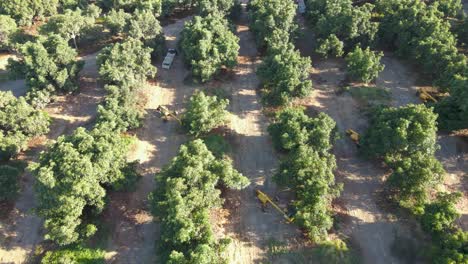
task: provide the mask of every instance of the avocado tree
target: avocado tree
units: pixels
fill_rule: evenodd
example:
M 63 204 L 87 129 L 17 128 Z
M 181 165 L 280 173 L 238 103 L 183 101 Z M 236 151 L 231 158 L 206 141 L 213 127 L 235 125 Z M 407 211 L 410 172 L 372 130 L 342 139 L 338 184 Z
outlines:
M 16 197 L 20 189 L 19 181 L 19 177 L 22 171 L 12 166 L 6 165 L 0 165 L 0 202 L 12 200 Z
M 344 47 L 344 43 L 338 39 L 336 35 L 334 34 L 330 34 L 325 40 L 321 40 L 319 41 L 319 45 L 316 51 L 316 52 L 320 54 L 324 57 L 326 58 L 329 56 L 337 57 L 341 57 L 343 55 L 344 51 L 343 52 Z
M 205 16 L 212 13 L 220 12 L 221 14 L 226 15 L 231 9 L 234 5 L 236 0 L 196 0 L 195 3 L 196 1 L 197 8 L 200 15 Z
M 0 160 L 8 160 L 21 151 L 26 149 L 28 141 L 33 137 L 45 134 L 49 131 L 49 125 L 50 121 L 46 113 L 35 109 L 27 103 L 24 97 L 17 98 L 10 92 L 4 92 L 0 91 Z
M 371 19 L 374 6 L 369 3 L 357 6 L 353 6 L 353 1 L 349 0 L 307 0 L 307 12 L 309 20 L 320 42 L 323 43 L 333 35 L 339 40 L 343 42 L 347 49 L 356 45 L 369 46 L 373 45 L 378 30 L 379 24 Z
M 228 113 L 226 109 L 230 101 L 226 99 L 219 99 L 215 96 L 207 96 L 201 91 L 196 93 L 189 99 L 189 104 L 182 120 L 182 124 L 187 132 L 192 135 L 199 136 L 208 132 L 217 127 L 219 127 L 225 124 L 227 120 Z
M 306 115 L 303 108 L 297 108 L 289 107 L 277 113 L 274 122 L 268 127 L 268 131 L 272 138 L 274 145 L 278 150 L 289 151 L 297 148 L 302 145 L 307 145 L 320 152 L 326 152 L 330 150 L 335 137 L 334 132 L 336 125 L 335 121 L 330 117 L 322 112 L 314 118 L 312 118 Z
M 335 180 L 333 172 L 336 168 L 336 163 L 334 155 L 326 152 L 320 151 L 321 153 L 306 145 L 300 145 L 297 149 L 293 150 L 280 164 L 279 172 L 275 176 L 275 180 L 292 188 L 296 193 L 297 197 L 295 202 L 293 203 L 297 211 L 294 217 L 296 222 L 303 227 L 304 227 L 309 237 L 315 242 L 321 242 L 326 240 L 328 231 L 333 225 L 331 206 L 332 200 L 338 196 L 341 188 L 341 186 L 335 184 Z
M 6 50 L 11 48 L 11 39 L 13 34 L 17 32 L 17 25 L 14 19 L 7 15 L 0 15 L 0 50 Z
M 19 25 L 30 25 L 35 17 L 49 16 L 57 13 L 57 10 L 59 6 L 59 0 L 33 0 L 35 1 L 27 0 L 29 1 L 21 0 L 2 0 L 0 3 L 0 14 L 8 15 L 15 19 Z
M 420 152 L 433 155 L 437 149 L 436 140 L 436 134 L 437 130 L 436 123 L 437 115 L 429 108 L 423 105 L 413 105 L 411 104 L 400 108 L 387 107 L 376 109 L 371 118 L 370 128 L 362 138 L 361 142 L 363 147 L 363 151 L 371 156 L 378 157 L 386 157 L 391 158 L 399 156 L 408 156 L 413 153 Z
M 140 83 L 146 81 L 147 77 L 155 77 L 157 69 L 151 64 L 151 53 L 152 49 L 144 46 L 140 40 L 130 38 L 121 43 L 117 43 L 103 49 L 98 56 L 97 61 L 100 76 L 103 81 L 109 84 L 118 85 L 136 83 Z
M 35 191 L 38 198 L 38 205 L 35 212 L 45 219 L 44 225 L 47 231 L 45 238 L 55 241 L 58 245 L 67 245 L 75 242 L 79 239 L 91 236 L 97 230 L 94 225 L 86 223 L 86 219 L 82 218 L 84 211 L 90 209 L 95 214 L 101 212 L 104 207 L 106 191 L 105 187 L 121 188 L 127 180 L 128 166 L 126 162 L 126 155 L 130 141 L 124 137 L 115 133 L 111 127 L 99 126 L 91 131 L 87 131 L 83 128 L 78 128 L 72 135 L 59 137 L 56 142 L 51 145 L 46 152 L 41 153 L 38 163 L 31 165 L 31 171 L 36 178 Z
M 456 205 L 461 197 L 461 193 L 439 193 L 435 200 L 425 205 L 423 213 L 420 216 L 421 225 L 425 231 L 429 233 L 432 237 L 433 244 L 431 257 L 433 257 L 435 263 L 464 263 L 468 261 L 468 256 L 466 252 L 466 247 L 468 244 L 468 233 L 460 228 L 455 221 L 461 216 L 457 211 Z
M 296 14 L 297 7 L 293 1 L 273 0 L 253 0 L 249 2 L 248 6 L 250 17 L 250 29 L 255 33 L 257 41 L 257 45 L 262 48 L 265 47 L 267 38 L 276 30 L 287 32 L 289 34 L 293 33 L 298 28 L 294 21 L 294 18 Z
M 223 202 L 220 196 L 221 191 L 215 188 L 220 184 L 224 184 L 229 188 L 240 189 L 245 188 L 250 181 L 234 169 L 229 161 L 216 159 L 199 138 L 181 146 L 178 154 L 161 172 L 156 175 L 156 186 L 158 186 L 150 196 L 154 216 L 159 218 L 161 225 L 161 239 L 162 262 L 171 263 L 211 263 L 221 264 L 226 262 L 223 252 L 229 240 L 215 238 L 209 218 L 210 210 L 221 206 Z
M 19 50 L 19 61 L 9 59 L 8 67 L 13 74 L 24 77 L 30 92 L 29 100 L 33 102 L 34 105 L 41 106 L 48 102 L 50 95 L 58 92 L 70 93 L 78 89 L 78 74 L 84 64 L 82 61 L 77 61 L 77 52 L 69 46 L 66 40 L 57 35 L 51 35 L 46 38 L 40 38 L 33 42 L 28 42 L 21 46 Z
M 346 56 L 347 70 L 351 77 L 355 79 L 363 82 L 368 83 L 378 77 L 379 73 L 384 70 L 385 66 L 380 63 L 381 58 L 384 54 L 382 52 L 378 53 L 371 51 L 368 46 L 364 51 L 360 47 L 356 47 L 355 49 Z
M 428 200 L 430 191 L 438 184 L 442 181 L 445 172 L 441 164 L 433 155 L 424 153 L 419 151 L 408 156 L 400 156 L 386 159 L 387 164 L 392 168 L 392 173 L 387 180 L 387 183 L 394 195 L 394 199 L 398 201 L 400 205 L 407 208 L 419 210 Z
M 74 47 L 78 50 L 77 38 L 79 38 L 89 29 L 94 26 L 95 21 L 96 17 L 87 14 L 79 9 L 71 10 L 67 9 L 63 14 L 58 14 L 53 16 L 49 18 L 48 22 L 40 27 L 40 32 L 44 34 L 55 34 L 59 35 L 66 40 L 73 40 Z
M 288 102 L 293 98 L 299 98 L 307 96 L 312 91 L 312 82 L 308 79 L 311 66 L 311 61 L 309 57 L 302 57 L 299 51 L 294 49 L 294 44 L 288 43 L 282 46 L 270 50 L 260 66 L 258 68 L 257 73 L 263 85 L 265 91 L 264 98 L 267 103 L 274 105 L 282 105 Z
M 237 63 L 237 57 L 239 49 L 239 39 L 229 28 L 227 20 L 218 14 L 209 14 L 208 16 L 202 17 L 198 16 L 194 17 L 192 21 L 185 24 L 184 28 L 181 34 L 181 40 L 180 44 L 186 63 L 191 66 L 193 76 L 204 82 L 208 81 L 224 67 L 229 68 L 233 68 Z
M 131 17 L 131 14 L 127 13 L 122 9 L 113 9 L 107 13 L 104 17 L 104 21 L 103 22 L 105 26 L 109 29 L 112 34 L 120 34 L 124 32 Z
M 152 55 L 162 55 L 165 51 L 165 38 L 160 25 L 159 21 L 155 15 L 155 14 L 150 11 L 146 10 L 140 11 L 141 10 L 136 10 L 128 21 L 128 36 L 132 38 L 138 39 L 142 41 L 146 47 L 150 47 L 153 51 Z
M 125 83 L 118 86 L 116 85 L 106 85 L 104 88 L 108 93 L 103 104 L 99 105 L 98 108 L 97 123 L 101 124 L 106 123 L 117 131 L 125 131 L 139 127 L 145 111 L 138 105 L 139 100 L 137 92 L 139 84 L 131 84 Z

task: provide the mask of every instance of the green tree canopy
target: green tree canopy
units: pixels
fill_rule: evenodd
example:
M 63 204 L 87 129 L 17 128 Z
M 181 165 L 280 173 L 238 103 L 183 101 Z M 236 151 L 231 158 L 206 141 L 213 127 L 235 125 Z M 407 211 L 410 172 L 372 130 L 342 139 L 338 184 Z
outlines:
M 112 34 L 119 34 L 124 32 L 127 26 L 127 24 L 131 17 L 131 14 L 127 13 L 122 9 L 113 9 L 107 13 L 104 17 L 104 25 L 109 29 Z
M 222 67 L 233 68 L 237 63 L 237 57 L 239 49 L 239 39 L 231 30 L 226 19 L 219 15 L 210 14 L 205 17 L 195 16 L 191 22 L 186 23 L 181 35 L 181 47 L 186 63 L 191 65 L 193 76 L 198 78 L 203 82 L 210 80 Z
M 48 128 L 50 121 L 46 113 L 35 109 L 27 103 L 24 97 L 17 98 L 10 92 L 4 92 L 0 91 L 0 160 L 7 160 L 21 151 L 26 149 L 27 147 L 28 140 L 36 136 L 42 135 L 48 132 L 50 128 Z
M 387 182 L 392 190 L 396 195 L 395 199 L 399 202 L 401 206 L 412 209 L 416 207 L 416 211 L 427 202 L 429 197 L 429 192 L 438 184 L 442 181 L 445 172 L 441 163 L 432 155 L 421 152 L 417 152 L 409 156 L 395 157 L 386 160 L 387 164 L 392 168 L 392 173 L 387 180 Z
M 249 185 L 249 180 L 243 176 L 233 168 L 231 163 L 225 160 L 219 160 L 214 157 L 201 140 L 197 139 L 181 146 L 178 155 L 161 172 L 156 175 L 156 184 L 157 188 L 150 196 L 153 208 L 153 214 L 159 218 L 161 223 L 161 235 L 163 258 L 163 262 L 172 263 L 225 263 L 222 253 L 227 241 L 215 239 L 209 219 L 209 210 L 220 206 L 224 202 L 220 197 L 220 191 L 215 187 L 222 182 L 230 188 L 241 189 Z
M 231 9 L 233 7 L 236 0 L 196 0 L 196 4 L 200 15 L 205 16 L 209 14 L 214 13 L 220 12 L 222 15 L 226 15 Z
M 336 168 L 335 156 L 322 150 L 320 152 L 309 146 L 305 145 L 301 145 L 283 160 L 280 165 L 279 171 L 275 176 L 276 181 L 291 187 L 295 190 L 297 197 L 294 205 L 297 211 L 294 217 L 296 222 L 305 228 L 309 237 L 315 242 L 325 241 L 327 237 L 327 232 L 333 225 L 331 206 L 332 199 L 338 196 L 341 187 L 336 185 L 333 172 Z
M 330 55 L 334 57 L 340 57 L 343 55 L 344 51 L 343 52 L 344 47 L 344 43 L 338 39 L 336 35 L 334 34 L 330 34 L 325 40 L 321 40 L 319 41 L 319 45 L 316 51 L 324 57 L 326 58 Z
M 312 89 L 312 82 L 308 79 L 311 66 L 311 61 L 309 57 L 302 57 L 299 51 L 294 49 L 294 44 L 288 43 L 283 46 L 278 46 L 270 50 L 259 67 L 257 73 L 263 85 L 265 92 L 264 98 L 269 104 L 276 105 L 282 105 L 288 103 L 292 98 L 303 97 L 309 95 Z
M 13 34 L 17 32 L 17 25 L 14 19 L 7 15 L 0 15 L 0 50 L 5 50 L 10 48 L 11 46 L 11 38 Z
M 59 35 L 67 41 L 72 40 L 76 49 L 78 48 L 77 43 L 77 39 L 81 37 L 85 32 L 94 26 L 95 21 L 96 17 L 91 15 L 84 12 L 79 9 L 73 11 L 68 9 L 62 14 L 58 14 L 53 16 L 49 18 L 48 22 L 40 28 L 40 32 L 44 34 L 55 34 Z
M 366 153 L 372 156 L 392 158 L 396 156 L 408 156 L 417 152 L 421 152 L 432 156 L 437 148 L 436 141 L 436 133 L 437 129 L 436 124 L 437 115 L 433 113 L 432 109 L 422 105 L 410 105 L 398 108 L 390 107 L 377 109 L 372 116 L 369 130 L 362 138 L 361 142 Z
M 107 10 L 113 9 L 117 10 L 122 9 L 126 12 L 133 13 L 136 9 L 145 10 L 151 12 L 156 16 L 160 16 L 162 9 L 162 2 L 166 2 L 168 0 L 111 0 L 100 0 L 98 4 Z
M 188 133 L 192 135 L 199 136 L 208 132 L 215 128 L 219 127 L 226 124 L 228 113 L 225 108 L 229 105 L 229 100 L 225 99 L 219 99 L 215 96 L 207 96 L 201 91 L 194 93 L 189 101 L 189 104 L 182 120 L 183 126 Z
M 384 56 L 382 52 L 378 53 L 371 51 L 368 46 L 364 51 L 360 47 L 356 47 L 355 49 L 346 56 L 347 68 L 348 73 L 350 74 L 352 78 L 368 83 L 378 77 L 379 73 L 384 70 L 385 66 L 380 63 L 381 57 Z
M 103 81 L 109 84 L 121 85 L 125 84 L 140 83 L 146 81 L 146 77 L 154 77 L 156 74 L 156 68 L 151 63 L 151 53 L 152 49 L 144 46 L 142 42 L 136 39 L 130 38 L 121 43 L 114 44 L 103 49 L 98 56 L 97 61 L 99 68 L 99 73 Z
M 7 165 L 0 165 L 0 202 L 2 201 L 13 200 L 17 195 L 20 189 L 19 183 L 19 179 L 21 172 L 20 170 L 14 167 Z
M 25 77 L 27 86 L 32 94 L 31 98 L 42 98 L 47 102 L 49 95 L 58 92 L 72 92 L 78 89 L 77 81 L 79 72 L 85 64 L 81 61 L 77 61 L 77 52 L 69 46 L 66 40 L 57 35 L 52 35 L 47 38 L 41 38 L 33 42 L 28 42 L 19 48 L 20 61 L 9 59 L 8 67 L 14 74 Z M 34 104 L 40 105 L 44 102 L 37 102 L 33 100 Z
M 92 208 L 94 213 L 100 213 L 104 206 L 106 192 L 104 186 L 112 186 L 116 188 L 121 188 L 122 184 L 127 181 L 128 166 L 125 159 L 130 141 L 126 138 L 115 133 L 111 128 L 104 126 L 100 126 L 88 132 L 83 128 L 78 128 L 72 135 L 59 137 L 56 143 L 52 144 L 46 152 L 41 153 L 38 163 L 32 165 L 31 169 L 36 178 L 35 191 L 38 198 L 38 205 L 36 209 L 39 216 L 44 217 L 45 221 L 44 225 L 47 230 L 46 239 L 50 239 L 61 245 L 66 245 L 75 242 L 79 239 L 93 234 L 96 228 L 82 219 L 85 208 Z
M 321 112 L 316 118 L 311 118 L 306 115 L 303 108 L 287 108 L 277 113 L 275 120 L 268 128 L 268 132 L 272 137 L 275 147 L 280 150 L 292 150 L 302 145 L 308 145 L 320 153 L 329 151 L 331 149 L 334 138 L 334 132 L 336 125 L 335 121 L 327 115 Z
M 57 10 L 59 6 L 59 0 L 2 0 L 0 3 L 0 14 L 4 14 L 9 15 L 16 20 L 18 24 L 23 25 L 29 25 L 33 22 L 33 18 L 36 17 L 49 16 L 57 13 Z
M 368 46 L 373 45 L 379 25 L 377 22 L 372 21 L 372 14 L 374 7 L 370 2 L 360 6 L 353 6 L 353 0 L 307 0 L 308 14 L 309 20 L 316 34 L 318 39 L 326 40 L 333 34 L 349 48 L 357 44 L 364 46 Z
M 250 15 L 250 29 L 255 33 L 258 47 L 264 47 L 267 43 L 267 38 L 276 30 L 287 32 L 289 34 L 293 33 L 298 28 L 294 21 L 294 18 L 296 14 L 297 6 L 293 1 L 273 0 L 253 0 L 249 2 L 248 7 Z
M 97 123 L 107 123 L 111 127 L 118 131 L 125 131 L 139 127 L 145 111 L 138 105 L 139 99 L 137 93 L 139 86 L 138 84 L 123 84 L 119 86 L 113 85 L 106 85 L 105 89 L 108 93 L 104 102 L 104 103 L 98 106 L 98 110 Z

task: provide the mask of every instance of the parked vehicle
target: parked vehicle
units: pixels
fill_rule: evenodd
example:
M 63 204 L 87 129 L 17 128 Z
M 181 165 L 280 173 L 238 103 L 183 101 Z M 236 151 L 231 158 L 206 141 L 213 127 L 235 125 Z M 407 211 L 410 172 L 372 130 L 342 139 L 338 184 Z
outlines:
M 162 68 L 165 69 L 170 69 L 171 66 L 175 57 L 178 53 L 176 49 L 168 49 L 168 51 L 164 60 L 162 64 Z

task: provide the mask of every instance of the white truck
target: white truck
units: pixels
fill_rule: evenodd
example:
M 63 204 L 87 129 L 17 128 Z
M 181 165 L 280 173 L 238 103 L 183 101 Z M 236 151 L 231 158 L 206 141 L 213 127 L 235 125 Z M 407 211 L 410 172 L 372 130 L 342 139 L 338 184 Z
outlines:
M 296 0 L 296 2 L 298 6 L 298 11 L 300 14 L 304 14 L 306 12 L 306 8 L 304 0 Z
M 177 54 L 177 50 L 175 49 L 168 49 L 168 51 L 164 60 L 162 64 L 162 68 L 165 69 L 170 69 L 171 66 L 175 57 Z

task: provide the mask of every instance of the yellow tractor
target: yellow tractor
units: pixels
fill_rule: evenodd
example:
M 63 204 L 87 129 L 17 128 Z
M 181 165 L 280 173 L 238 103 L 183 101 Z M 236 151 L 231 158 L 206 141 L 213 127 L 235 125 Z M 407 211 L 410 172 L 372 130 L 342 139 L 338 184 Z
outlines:
M 359 139 L 360 141 L 360 137 L 359 133 L 358 133 L 352 129 L 348 129 L 347 131 L 346 129 L 346 134 L 355 142 L 358 147 L 360 146 Z
M 290 217 L 287 212 L 287 211 L 282 209 L 275 203 L 274 203 L 268 195 L 257 189 L 255 190 L 257 198 L 259 199 L 262 204 L 262 208 L 266 206 L 269 203 L 278 211 L 282 214 L 288 224 L 294 221 L 294 218 Z
M 431 101 L 435 103 L 437 103 L 439 99 L 441 99 L 448 96 L 448 93 L 443 93 L 439 92 L 437 88 L 431 87 L 422 87 L 417 89 L 417 94 L 421 100 L 425 103 Z
M 166 107 L 159 105 L 156 109 L 161 115 L 161 117 L 165 123 L 166 122 L 169 121 L 169 118 L 172 117 L 178 121 L 181 125 L 181 121 L 177 116 L 178 113 L 175 111 L 171 111 L 166 108 Z

